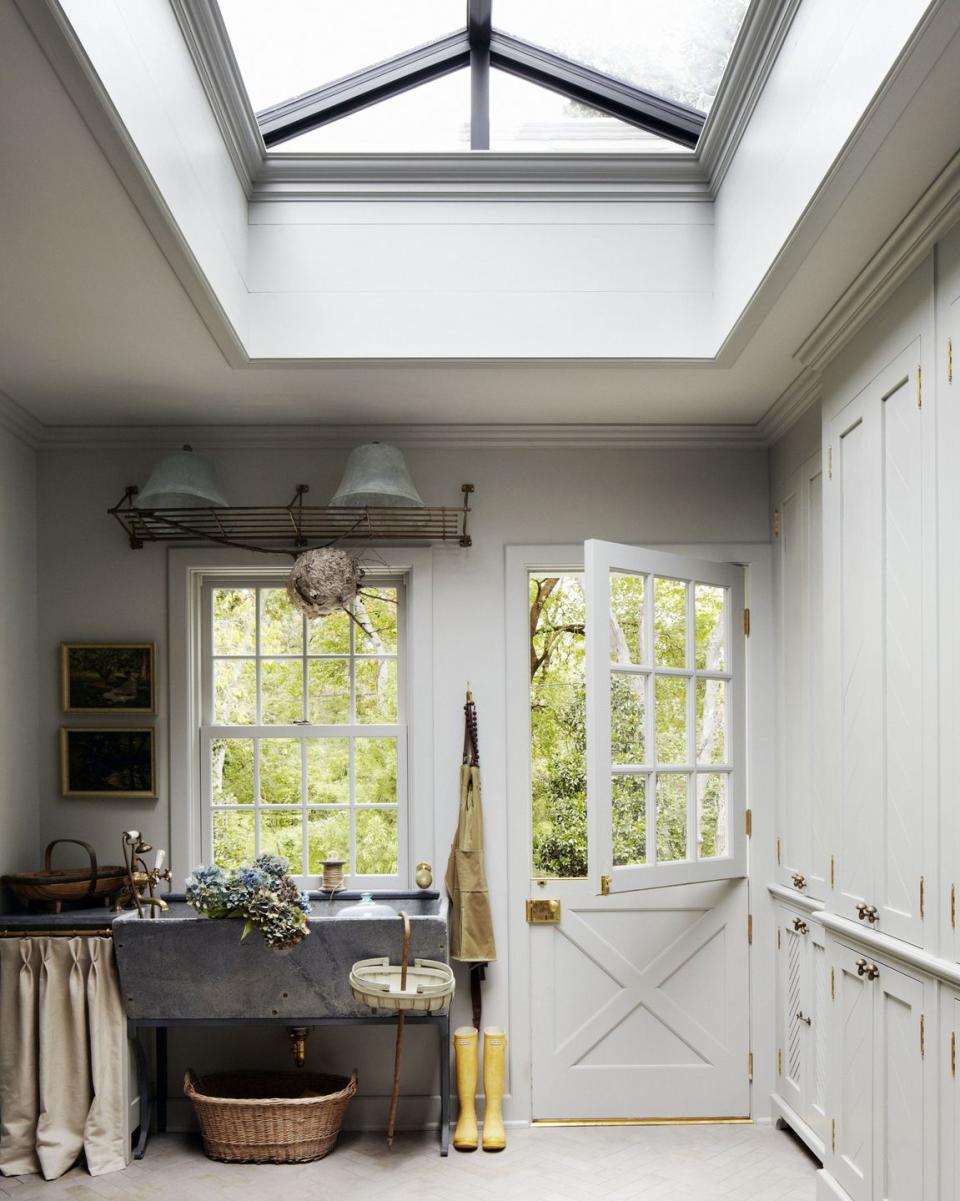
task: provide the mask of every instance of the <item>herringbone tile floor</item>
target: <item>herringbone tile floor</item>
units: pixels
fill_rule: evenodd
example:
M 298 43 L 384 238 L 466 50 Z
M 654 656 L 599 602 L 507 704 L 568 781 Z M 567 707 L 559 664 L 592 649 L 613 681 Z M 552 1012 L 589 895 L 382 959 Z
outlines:
M 301 1166 L 225 1165 L 206 1160 L 194 1135 L 154 1136 L 144 1160 L 117 1174 L 92 1179 L 80 1168 L 49 1184 L 33 1177 L 0 1180 L 0 1198 L 27 1201 L 113 1201 L 134 1197 L 140 1201 L 293 1201 L 335 1198 L 342 1201 L 570 1201 L 814 1201 L 816 1164 L 789 1134 L 764 1126 L 709 1126 L 626 1128 L 510 1128 L 508 1150 L 499 1154 L 452 1154 L 444 1161 L 437 1155 L 435 1134 L 399 1134 L 391 1153 L 380 1135 L 346 1133 L 336 1151 L 324 1161 Z

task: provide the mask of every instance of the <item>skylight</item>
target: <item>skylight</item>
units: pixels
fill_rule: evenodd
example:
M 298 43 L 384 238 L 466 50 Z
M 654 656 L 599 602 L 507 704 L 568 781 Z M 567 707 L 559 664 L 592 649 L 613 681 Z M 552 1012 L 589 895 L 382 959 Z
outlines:
M 267 147 L 300 153 L 449 152 L 462 151 L 683 153 L 695 147 L 736 40 L 749 0 L 477 0 L 353 0 L 348 4 L 299 0 L 271 0 L 269 15 L 261 0 L 219 0 L 221 12 Z

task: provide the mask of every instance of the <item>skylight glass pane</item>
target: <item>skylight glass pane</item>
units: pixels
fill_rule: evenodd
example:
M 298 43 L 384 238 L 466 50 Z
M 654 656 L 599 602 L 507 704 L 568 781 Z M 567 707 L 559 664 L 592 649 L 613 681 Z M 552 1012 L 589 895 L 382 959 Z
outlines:
M 258 111 L 465 27 L 465 3 L 461 0 L 352 0 L 336 3 L 324 0 L 219 0 L 220 9 L 254 110 Z
M 493 26 L 648 90 L 708 113 L 750 0 L 589 0 L 493 0 Z
M 553 152 L 579 153 L 652 152 L 685 155 L 691 151 L 552 91 L 534 85 L 498 70 L 493 70 L 490 82 L 490 149 L 494 151 L 526 153 Z
M 461 152 L 470 150 L 470 79 L 468 70 L 458 71 L 385 100 L 284 142 L 273 148 L 274 152 L 319 153 L 374 153 Z

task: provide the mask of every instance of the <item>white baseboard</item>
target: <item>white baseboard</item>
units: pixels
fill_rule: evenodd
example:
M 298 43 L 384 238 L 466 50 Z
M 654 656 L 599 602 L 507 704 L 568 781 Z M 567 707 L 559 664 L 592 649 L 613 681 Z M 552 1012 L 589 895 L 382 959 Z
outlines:
M 835 1180 L 825 1168 L 817 1172 L 817 1186 L 816 1201 L 852 1201 L 849 1195 Z

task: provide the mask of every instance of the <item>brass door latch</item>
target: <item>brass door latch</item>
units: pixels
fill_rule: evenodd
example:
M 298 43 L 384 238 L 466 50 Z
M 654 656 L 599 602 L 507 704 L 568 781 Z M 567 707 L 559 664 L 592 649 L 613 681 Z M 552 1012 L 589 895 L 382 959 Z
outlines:
M 561 904 L 559 900 L 551 899 L 526 899 L 526 920 L 528 924 L 560 924 Z

